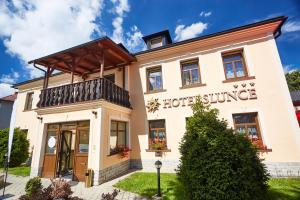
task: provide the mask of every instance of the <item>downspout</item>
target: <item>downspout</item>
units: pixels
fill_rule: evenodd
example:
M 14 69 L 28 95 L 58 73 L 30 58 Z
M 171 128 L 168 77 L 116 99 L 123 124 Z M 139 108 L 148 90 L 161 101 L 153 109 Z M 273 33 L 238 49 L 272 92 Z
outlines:
M 35 68 L 36 68 L 44 72 L 44 78 L 43 89 L 45 89 L 45 81 L 47 77 L 47 73 L 46 70 L 43 69 L 37 66 L 36 65 L 35 61 L 33 64 Z

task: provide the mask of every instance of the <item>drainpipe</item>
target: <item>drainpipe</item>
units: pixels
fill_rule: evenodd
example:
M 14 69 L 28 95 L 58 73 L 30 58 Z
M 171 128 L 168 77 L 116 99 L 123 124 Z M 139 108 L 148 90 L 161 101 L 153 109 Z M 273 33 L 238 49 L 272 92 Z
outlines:
M 45 81 L 47 77 L 47 73 L 46 70 L 43 69 L 37 66 L 36 65 L 35 61 L 33 64 L 35 68 L 36 68 L 44 72 L 44 78 L 43 89 L 45 89 L 46 85 L 45 87 L 46 82 L 47 81 Z

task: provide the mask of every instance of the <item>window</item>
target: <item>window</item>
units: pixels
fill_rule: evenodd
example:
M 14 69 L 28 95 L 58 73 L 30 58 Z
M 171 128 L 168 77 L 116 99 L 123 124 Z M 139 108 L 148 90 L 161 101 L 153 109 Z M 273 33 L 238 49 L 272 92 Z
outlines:
M 225 74 L 226 75 L 226 79 L 232 79 L 244 77 L 248 76 L 243 56 L 243 52 L 241 51 L 237 51 L 239 52 L 224 53 L 222 56 Z
M 162 37 L 157 37 L 159 38 L 155 38 L 151 40 L 150 41 L 150 45 L 151 49 L 154 48 L 161 47 L 162 45 Z
M 166 131 L 165 126 L 165 120 L 152 120 L 150 121 L 149 122 L 149 149 L 152 150 L 162 150 L 167 149 Z
M 47 135 L 46 146 L 46 153 L 49 154 L 56 154 L 56 150 L 57 136 L 56 131 L 48 131 Z
M 111 75 L 105 75 L 104 78 L 114 83 L 115 83 L 115 75 L 113 74 L 109 74 Z
M 29 92 L 31 93 L 27 93 L 26 99 L 25 106 L 24 110 L 27 110 L 25 111 L 30 110 L 32 109 L 33 93 L 33 92 Z
M 182 85 L 185 86 L 194 84 L 202 82 L 200 80 L 199 65 L 197 60 L 193 60 L 195 61 L 191 61 L 183 62 L 181 63 L 182 79 Z
M 157 91 L 162 90 L 162 76 L 161 67 L 153 67 L 155 68 L 151 68 L 147 69 L 147 85 L 148 91 Z
M 127 144 L 126 139 L 127 141 L 126 132 L 126 122 L 116 121 L 111 121 L 110 139 L 110 154 L 113 154 L 119 152 L 118 150 L 119 148 L 123 148 L 127 146 Z
M 83 130 L 78 130 L 79 141 L 78 144 L 78 153 L 88 153 L 89 145 L 89 130 L 87 129 Z
M 263 146 L 263 143 L 260 132 L 259 127 L 257 113 L 244 113 L 240 114 L 233 114 L 234 125 L 235 129 L 238 133 L 246 135 L 252 142 L 260 148 L 264 147 Z

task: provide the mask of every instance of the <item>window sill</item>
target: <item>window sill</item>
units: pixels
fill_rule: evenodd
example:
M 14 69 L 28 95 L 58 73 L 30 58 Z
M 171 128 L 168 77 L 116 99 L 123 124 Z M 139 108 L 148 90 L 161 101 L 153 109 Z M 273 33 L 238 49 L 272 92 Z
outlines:
M 195 83 L 197 84 L 185 85 L 179 88 L 181 89 L 185 89 L 199 87 L 206 86 L 206 84 L 200 83 Z
M 143 94 L 152 94 L 157 93 L 164 92 L 168 91 L 166 89 L 162 89 L 160 90 L 148 91 Z
M 272 149 L 261 149 L 259 147 L 258 151 L 261 153 L 270 152 L 272 152 Z
M 251 80 L 255 79 L 255 76 L 249 76 L 247 77 L 233 78 L 222 81 L 224 83 L 228 83 L 240 81 Z
M 146 149 L 146 152 L 171 152 L 171 149 L 158 150 L 150 149 Z

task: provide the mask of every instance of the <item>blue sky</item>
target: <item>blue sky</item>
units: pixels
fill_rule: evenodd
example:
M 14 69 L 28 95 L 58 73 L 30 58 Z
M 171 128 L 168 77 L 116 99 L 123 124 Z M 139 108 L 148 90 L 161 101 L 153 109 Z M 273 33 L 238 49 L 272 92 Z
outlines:
M 104 35 L 111 37 L 116 42 L 121 42 L 132 52 L 141 51 L 144 47 L 142 36 L 166 29 L 170 31 L 173 40 L 178 41 L 224 30 L 282 15 L 290 17 L 284 26 L 282 36 L 277 39 L 277 43 L 283 66 L 286 72 L 300 68 L 300 0 L 294 0 L 277 1 L 271 0 L 225 0 L 150 0 L 83 0 L 79 1 L 67 0 L 11 0 L 9 1 L 0 1 L 0 97 L 12 93 L 11 84 L 40 76 L 40 72 L 27 64 L 27 61 L 92 40 Z

